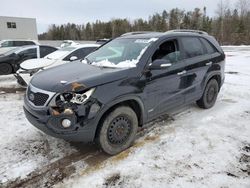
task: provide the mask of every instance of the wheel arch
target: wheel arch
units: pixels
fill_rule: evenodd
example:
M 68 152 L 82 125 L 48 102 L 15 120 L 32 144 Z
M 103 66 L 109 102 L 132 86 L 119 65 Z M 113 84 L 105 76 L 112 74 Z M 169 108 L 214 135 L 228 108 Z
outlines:
M 219 71 L 217 72 L 218 71 L 214 72 L 208 75 L 205 79 L 203 89 L 204 90 L 207 84 L 211 79 L 215 79 L 218 83 L 219 87 L 219 91 L 221 87 L 223 82 L 222 81 L 222 77 L 220 72 Z
M 139 126 L 142 126 L 145 121 L 145 119 L 146 117 L 143 103 L 140 98 L 136 97 L 125 97 L 114 101 L 102 110 L 102 112 L 100 113 L 98 118 L 97 121 L 95 132 L 95 138 L 96 138 L 98 130 L 99 129 L 101 124 L 104 120 L 107 115 L 116 108 L 120 106 L 128 106 L 132 108 L 136 114 L 138 119 Z

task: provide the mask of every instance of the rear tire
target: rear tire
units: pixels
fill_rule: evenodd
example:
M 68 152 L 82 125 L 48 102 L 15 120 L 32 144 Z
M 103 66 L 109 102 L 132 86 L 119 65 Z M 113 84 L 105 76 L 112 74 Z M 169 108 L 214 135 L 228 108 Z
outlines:
M 11 65 L 7 63 L 1 63 L 0 66 L 0 75 L 6 75 L 11 74 L 13 69 Z
M 218 95 L 219 90 L 219 86 L 217 80 L 213 79 L 211 79 L 207 84 L 202 97 L 197 101 L 197 105 L 201 108 L 206 109 L 208 109 L 214 106 L 215 103 Z
M 97 133 L 97 142 L 102 150 L 108 154 L 113 155 L 117 154 L 125 150 L 130 147 L 133 143 L 137 132 L 138 126 L 138 121 L 136 113 L 129 107 L 125 106 L 120 106 L 122 107 L 118 107 L 111 112 L 106 116 Z

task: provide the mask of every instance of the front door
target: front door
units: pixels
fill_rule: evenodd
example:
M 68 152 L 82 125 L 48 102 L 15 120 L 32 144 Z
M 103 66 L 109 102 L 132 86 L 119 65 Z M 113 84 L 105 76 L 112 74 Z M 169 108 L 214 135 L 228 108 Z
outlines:
M 146 84 L 144 90 L 144 102 L 145 108 L 148 113 L 148 119 L 150 120 L 166 112 L 167 110 L 180 105 L 184 103 L 183 91 L 185 88 L 185 83 L 183 79 L 186 73 L 185 68 L 185 62 L 182 58 L 181 52 L 179 50 L 179 44 L 178 39 L 173 39 L 162 42 L 159 47 L 152 56 L 149 63 L 145 70 L 144 76 L 141 78 L 146 80 Z M 169 61 L 172 65 L 167 68 L 159 70 L 153 70 L 149 71 L 148 66 L 149 68 L 151 62 L 153 64 L 156 59 L 165 59 Z

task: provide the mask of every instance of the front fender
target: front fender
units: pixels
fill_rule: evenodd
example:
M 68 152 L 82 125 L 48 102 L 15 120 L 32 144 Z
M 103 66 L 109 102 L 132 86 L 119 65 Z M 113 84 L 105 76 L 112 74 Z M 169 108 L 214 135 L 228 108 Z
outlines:
M 107 103 L 107 105 L 104 105 L 101 109 L 97 114 L 95 118 L 95 120 L 94 127 L 91 128 L 93 128 L 95 133 L 96 133 L 99 123 L 101 120 L 103 116 L 108 110 L 117 105 L 124 102 L 131 100 L 133 100 L 137 102 L 140 108 L 141 112 L 141 118 L 139 119 L 139 123 L 142 124 L 147 121 L 146 120 L 147 116 L 145 112 L 144 105 L 142 101 L 139 96 L 131 95 L 125 95 L 127 96 L 123 96 L 116 99 L 111 102 Z

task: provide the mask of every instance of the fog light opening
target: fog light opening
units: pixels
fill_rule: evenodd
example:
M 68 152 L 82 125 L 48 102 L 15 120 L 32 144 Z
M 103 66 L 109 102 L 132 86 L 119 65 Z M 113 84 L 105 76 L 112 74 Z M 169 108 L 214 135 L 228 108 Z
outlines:
M 68 119 L 63 119 L 62 122 L 62 126 L 65 128 L 69 128 L 71 126 L 72 122 Z

